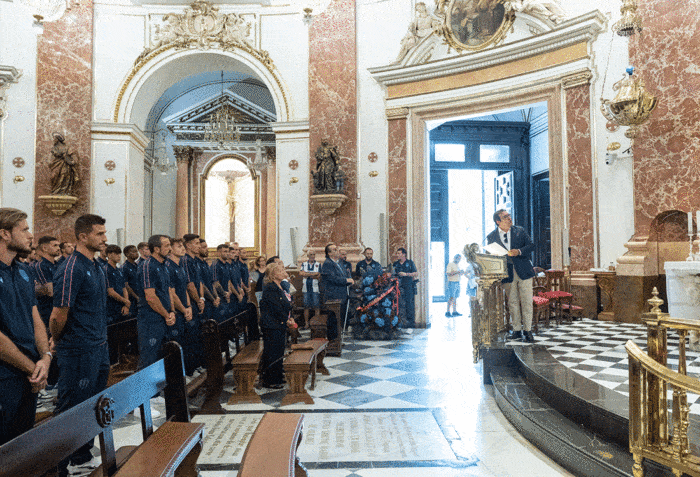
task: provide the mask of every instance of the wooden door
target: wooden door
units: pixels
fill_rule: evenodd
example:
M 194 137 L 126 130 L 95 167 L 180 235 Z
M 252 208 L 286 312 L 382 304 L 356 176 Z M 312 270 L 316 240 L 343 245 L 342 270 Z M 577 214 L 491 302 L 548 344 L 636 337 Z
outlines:
M 546 269 L 551 268 L 551 229 L 550 206 L 550 189 L 549 172 L 544 172 L 533 177 L 533 208 L 532 212 L 533 222 L 533 240 L 535 247 L 533 265 Z

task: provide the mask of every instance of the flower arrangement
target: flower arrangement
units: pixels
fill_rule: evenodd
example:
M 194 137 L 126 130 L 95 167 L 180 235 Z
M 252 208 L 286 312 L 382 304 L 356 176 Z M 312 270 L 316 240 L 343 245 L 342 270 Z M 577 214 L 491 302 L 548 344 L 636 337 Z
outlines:
M 353 329 L 356 339 L 392 339 L 399 322 L 398 312 L 399 286 L 399 280 L 388 273 L 377 275 L 368 274 L 361 279 L 361 305 L 357 308 L 356 319 Z

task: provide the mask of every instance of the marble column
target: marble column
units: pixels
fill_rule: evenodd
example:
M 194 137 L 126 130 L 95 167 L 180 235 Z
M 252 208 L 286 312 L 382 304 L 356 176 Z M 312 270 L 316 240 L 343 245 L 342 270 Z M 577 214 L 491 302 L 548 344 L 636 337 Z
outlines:
M 408 207 L 407 194 L 407 124 L 408 108 L 399 108 L 387 111 L 388 125 L 388 189 L 387 200 L 388 262 L 392 263 L 395 250 L 400 247 L 406 247 L 408 238 L 407 221 L 407 211 Z
M 189 203 L 189 169 L 193 156 L 193 148 L 189 146 L 173 146 L 174 154 L 177 160 L 176 203 L 176 236 L 181 237 L 189 232 L 189 212 L 190 208 Z
M 571 250 L 571 271 L 587 271 L 594 266 L 594 228 L 593 213 L 594 209 L 593 196 L 592 155 L 590 118 L 591 112 L 589 74 L 584 76 L 577 76 L 563 82 L 565 92 L 568 176 L 569 195 L 568 199 L 569 211 L 569 246 Z
M 331 145 L 337 146 L 340 157 L 340 167 L 346 175 L 345 188 L 346 202 L 330 216 L 322 214 L 319 207 L 309 203 L 309 246 L 314 248 L 323 247 L 331 240 L 348 249 L 359 250 L 358 239 L 357 168 L 357 81 L 355 0 L 332 0 L 327 10 L 314 18 L 309 31 L 309 127 L 310 166 L 313 171 L 316 165 L 314 155 L 322 140 L 328 140 Z M 313 194 L 313 183 L 309 175 L 308 187 Z
M 93 0 L 82 0 L 68 11 L 59 20 L 45 23 L 43 34 L 38 38 L 37 53 L 37 96 L 35 186 L 35 199 L 36 205 L 34 223 L 35 235 L 39 236 L 48 233 L 62 240 L 74 240 L 73 227 L 75 219 L 80 215 L 91 212 L 91 136 L 92 102 L 93 16 Z M 52 133 L 59 132 L 65 137 L 66 143 L 78 154 L 80 179 L 74 194 L 79 201 L 62 216 L 56 216 L 46 206 L 38 204 L 38 197 L 50 194 Z

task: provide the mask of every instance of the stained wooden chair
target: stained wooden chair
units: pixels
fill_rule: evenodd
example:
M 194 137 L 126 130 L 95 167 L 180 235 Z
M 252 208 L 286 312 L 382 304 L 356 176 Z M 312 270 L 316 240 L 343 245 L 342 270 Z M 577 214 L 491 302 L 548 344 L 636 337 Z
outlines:
M 547 280 L 546 276 L 542 275 L 544 272 L 543 268 L 535 267 L 535 271 L 536 275 L 533 279 L 533 317 L 532 324 L 535 332 L 539 332 L 539 322 L 544 321 L 547 328 L 550 324 L 550 300 L 543 295 L 547 290 L 546 286 Z
M 572 319 L 582 319 L 583 315 L 583 308 L 579 306 L 573 304 L 574 298 L 572 293 L 572 298 L 569 300 L 562 300 L 562 315 L 568 317 L 569 322 L 574 320 Z M 571 291 L 571 273 L 569 268 L 565 266 L 564 275 L 564 290 L 570 293 Z
M 563 312 L 563 303 L 570 305 L 572 300 L 573 296 L 570 292 L 565 290 L 565 270 L 559 270 L 551 269 L 544 271 L 547 279 L 547 290 L 542 296 L 550 300 L 550 312 L 554 317 L 558 325 L 564 320 Z M 569 314 L 567 318 L 571 318 Z

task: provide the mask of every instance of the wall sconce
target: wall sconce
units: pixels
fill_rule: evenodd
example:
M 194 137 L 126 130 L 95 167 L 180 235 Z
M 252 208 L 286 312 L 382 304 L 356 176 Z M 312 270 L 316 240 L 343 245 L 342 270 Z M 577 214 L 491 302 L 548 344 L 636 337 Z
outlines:
M 313 19 L 312 13 L 313 9 L 309 7 L 307 7 L 303 9 L 304 14 L 303 19 L 304 24 L 308 26 L 309 25 L 310 25 Z
M 109 178 L 104 180 L 107 185 L 111 185 L 115 183 L 115 179 L 113 178 Z
M 13 182 L 16 184 L 20 182 L 22 182 L 26 179 L 21 175 L 16 175 L 18 176 L 14 176 Z
M 369 174 L 370 177 L 377 177 L 379 175 L 378 171 L 371 171 Z
M 292 177 L 289 182 L 290 185 L 294 184 L 299 182 L 299 179 L 296 177 Z

